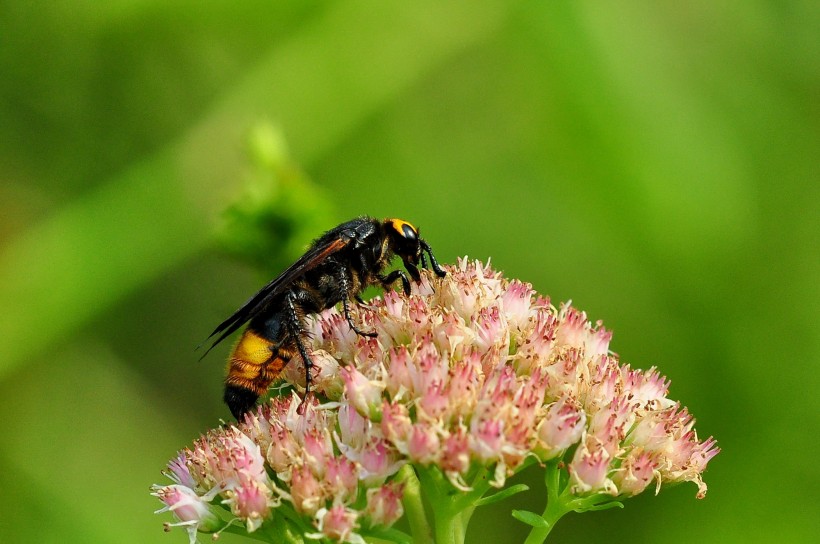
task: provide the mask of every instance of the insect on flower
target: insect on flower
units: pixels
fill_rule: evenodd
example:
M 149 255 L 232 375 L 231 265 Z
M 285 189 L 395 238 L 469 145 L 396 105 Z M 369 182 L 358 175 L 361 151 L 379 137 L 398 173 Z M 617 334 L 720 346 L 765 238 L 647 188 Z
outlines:
M 193 544 L 200 533 L 219 534 L 239 520 L 257 541 L 388 542 L 462 542 L 472 513 L 479 506 L 526 491 L 527 486 L 511 485 L 510 478 L 529 467 L 542 469 L 545 488 L 532 490 L 534 501 L 548 500 L 543 514 L 518 510 L 512 516 L 532 526 L 527 542 L 542 542 L 563 515 L 620 506 L 626 499 L 673 483 L 693 482 L 701 499 L 708 490 L 702 474 L 719 449 L 714 438 L 699 439 L 692 414 L 668 395 L 670 382 L 654 367 L 642 370 L 623 363 L 610 349 L 611 332 L 568 303 L 556 307 L 528 283 L 508 278 L 488 265 L 465 258 L 443 268 L 447 276 L 436 278 L 436 271 L 417 269 L 423 283 L 408 296 L 396 289 L 368 302 L 367 328 L 379 336 L 374 342 L 354 334 L 343 304 L 305 318 L 303 328 L 311 332 L 287 341 L 302 341 L 326 376 L 314 375 L 313 387 L 331 402 L 305 401 L 297 392 L 275 397 L 234 424 L 220 426 L 203 435 L 169 462 L 166 474 L 174 483 L 153 486 L 154 494 L 177 521 L 165 525 L 185 527 Z M 302 383 L 303 371 L 294 364 L 281 374 L 290 384 Z M 284 309 L 267 314 L 283 322 L 288 318 Z M 424 516 L 404 510 L 411 503 L 424 510 Z
M 223 399 L 238 420 L 255 405 L 256 401 L 280 375 L 284 367 L 298 352 L 305 364 L 305 400 L 311 395 L 312 363 L 305 346 L 305 317 L 333 307 L 341 301 L 346 321 L 357 335 L 375 337 L 375 333 L 360 330 L 350 316 L 350 300 L 361 301 L 360 295 L 366 287 L 377 285 L 387 288 L 400 279 L 405 294 L 410 294 L 410 282 L 402 269 L 383 273 L 394 256 L 399 256 L 413 281 L 420 282 L 419 264 L 426 269 L 428 256 L 431 268 L 441 278 L 447 274 L 438 264 L 428 243 L 420 237 L 416 227 L 404 220 L 392 218 L 381 220 L 368 217 L 359 217 L 331 229 L 314 241 L 304 255 L 254 295 L 227 319 L 217 326 L 209 338 L 219 335 L 205 354 L 244 324 L 249 324 L 230 355 Z

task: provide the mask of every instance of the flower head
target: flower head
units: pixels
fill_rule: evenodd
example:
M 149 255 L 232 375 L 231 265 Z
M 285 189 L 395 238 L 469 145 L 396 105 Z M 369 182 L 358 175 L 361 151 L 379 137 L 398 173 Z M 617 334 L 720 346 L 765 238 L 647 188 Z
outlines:
M 667 396 L 669 383 L 654 367 L 644 372 L 623 364 L 609 349 L 612 333 L 567 303 L 558 309 L 526 283 L 508 280 L 487 265 L 463 259 L 443 279 L 424 272 L 409 297 L 393 291 L 353 309 L 354 318 L 376 333 L 375 338 L 356 336 L 341 312 L 335 308 L 308 318 L 308 347 L 321 376 L 317 390 L 328 403 L 310 402 L 302 415 L 296 412 L 301 400 L 296 393 L 271 400 L 238 425 L 210 432 L 168 464 L 174 485 L 156 494 L 162 501 L 184 504 L 171 510 L 200 530 L 213 529 L 207 508 L 214 497 L 252 532 L 283 508 L 282 524 L 300 517 L 318 538 L 359 543 L 365 531 L 389 527 L 401 516 L 404 487 L 397 474 L 407 464 L 420 474 L 432 470 L 443 476 L 456 490 L 469 491 L 479 482 L 499 488 L 531 459 L 565 472 L 566 492 L 579 499 L 626 498 L 640 493 L 654 482 L 657 491 L 663 483 L 694 481 L 699 498 L 707 491 L 701 474 L 718 451 L 714 439 L 699 441 L 689 412 Z M 305 385 L 296 360 L 285 374 L 297 392 Z M 474 478 L 483 469 L 487 478 Z
M 209 503 L 213 499 L 213 494 L 198 495 L 195 491 L 185 485 L 175 484 L 166 486 L 154 485 L 152 494 L 166 505 L 155 513 L 162 513 L 168 511 L 172 512 L 178 523 L 166 524 L 167 529 L 173 526 L 183 526 L 188 531 L 191 544 L 196 543 L 196 535 L 197 531 L 212 532 L 217 530 L 221 524 Z

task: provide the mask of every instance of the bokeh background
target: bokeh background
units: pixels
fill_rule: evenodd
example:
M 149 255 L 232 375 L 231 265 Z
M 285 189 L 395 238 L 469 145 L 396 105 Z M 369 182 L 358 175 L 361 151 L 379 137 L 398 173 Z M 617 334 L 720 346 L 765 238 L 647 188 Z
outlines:
M 820 305 L 820 121 L 820 5 L 815 0 L 447 2 L 216 2 L 131 0 L 108 2 L 3 2 L 0 9 L 0 403 L 5 422 L 0 443 L 0 542 L 187 543 L 184 531 L 164 535 L 149 488 L 170 456 L 228 414 L 219 399 L 226 345 L 200 363 L 193 347 L 320 231 L 359 214 L 403 217 L 417 224 L 444 263 L 466 254 L 486 260 L 558 301 L 569 299 L 615 332 L 612 348 L 636 368 L 657 365 L 672 381 L 671 394 L 695 413 L 701 438 L 715 434 L 723 450 L 706 471 L 709 494 L 698 502 L 693 484 L 631 499 L 623 509 L 565 517 L 551 536 L 553 542 L 816 542 L 820 532 L 818 321 Z M 533 493 L 490 508 L 471 525 L 471 542 L 519 542 L 527 528 L 509 517 L 510 507 L 540 509 L 540 499 Z

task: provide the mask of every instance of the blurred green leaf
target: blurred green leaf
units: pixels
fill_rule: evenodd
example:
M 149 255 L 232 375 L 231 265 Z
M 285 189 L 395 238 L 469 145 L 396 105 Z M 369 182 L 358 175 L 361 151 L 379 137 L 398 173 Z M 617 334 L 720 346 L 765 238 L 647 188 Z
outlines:
M 4 490 L 0 542 L 168 541 L 185 535 L 162 536 L 147 489 L 171 453 L 219 415 L 220 364 L 212 358 L 196 367 L 190 349 L 258 285 L 248 270 L 212 250 L 225 206 L 243 201 L 241 182 L 266 177 L 264 159 L 248 160 L 242 141 L 261 120 L 282 128 L 295 158 L 343 219 L 363 213 L 405 217 L 420 226 L 444 263 L 464 253 L 484 258 L 558 300 L 570 299 L 615 332 L 612 347 L 632 366 L 657 366 L 672 379 L 672 391 L 698 416 L 698 429 L 717 436 L 723 451 L 707 472 L 708 498 L 697 502 L 686 487 L 632 500 L 628 509 L 566 517 L 551 534 L 555 541 L 598 540 L 602 534 L 628 534 L 632 542 L 746 542 L 814 542 L 818 527 L 812 519 L 810 492 L 820 481 L 820 471 L 807 455 L 788 455 L 774 472 L 760 452 L 782 443 L 795 452 L 813 451 L 818 416 L 820 337 L 814 325 L 820 302 L 820 215 L 818 89 L 820 13 L 814 0 L 691 2 L 683 6 L 649 2 L 429 2 L 381 5 L 365 2 L 284 1 L 207 4 L 183 2 L 6 3 L 1 11 L 0 80 L 0 373 L 4 408 L 12 424 L 0 448 Z M 537 509 L 523 492 L 473 518 L 471 540 L 523 541 L 529 528 L 508 522 L 508 504 L 523 510 Z M 259 237 L 243 253 L 276 253 L 280 248 Z M 57 485 L 27 457 L 67 474 Z M 157 427 L 168 431 L 155 451 L 144 432 Z M 304 240 L 326 228 L 305 217 Z M 84 459 L 123 444 L 112 459 Z M 256 233 L 279 220 L 260 216 Z M 765 493 L 780 490 L 775 503 Z
M 0 320 L 0 336 L 16 340 L 0 344 L 0 376 L 26 359 L 48 348 L 125 295 L 204 249 L 211 241 L 209 221 L 227 200 L 226 189 L 238 179 L 244 162 L 230 142 L 237 142 L 253 121 L 263 115 L 278 118 L 294 143 L 299 157 L 311 159 L 322 154 L 360 120 L 433 67 L 497 28 L 503 13 L 493 2 L 472 10 L 470 3 L 442 6 L 436 3 L 390 6 L 382 18 L 372 18 L 369 2 L 351 2 L 330 11 L 287 43 L 276 46 L 268 57 L 178 143 L 113 179 L 94 192 L 71 203 L 12 241 L 0 256 L 0 307 L 18 309 L 14 316 Z M 384 68 L 375 80 L 366 77 L 372 45 L 387 40 L 392 46 L 375 49 Z M 329 109 L 340 104 L 346 104 L 333 124 L 325 123 Z M 312 66 L 311 78 L 287 78 L 287 74 L 300 73 L 305 66 Z M 59 292 L 47 288 L 59 276 Z M 385 20 L 395 23 L 396 29 L 382 25 Z M 421 8 L 427 16 L 416 20 Z M 469 18 L 460 10 L 470 10 Z M 356 26 L 356 34 L 347 31 Z
M 9 535 L 4 542 L 26 542 L 31 534 L 39 533 L 49 542 L 145 542 L 162 533 L 162 520 L 151 513 L 162 505 L 149 494 L 149 485 L 167 480 L 159 471 L 181 446 L 177 437 L 185 427 L 186 412 L 164 413 L 149 383 L 143 381 L 100 345 L 78 343 L 74 348 L 59 351 L 59 365 L 37 365 L 28 370 L 29 381 L 6 381 L 0 387 L 5 399 L 13 393 L 29 400 L 31 404 L 7 420 L 5 428 L 11 440 L 4 440 L 0 447 L 3 474 L 19 476 L 38 503 L 34 511 L 41 508 L 47 513 L 32 533 L 29 527 L 35 520 L 24 517 L 5 521 Z M 134 455 L 145 461 L 135 466 Z
M 327 196 L 304 175 L 290 157 L 283 134 L 269 123 L 258 123 L 251 131 L 247 141 L 252 161 L 240 197 L 223 213 L 223 223 L 219 231 L 220 244 L 236 257 L 253 265 L 270 276 L 280 272 L 303 253 L 306 246 L 316 235 L 335 223 L 333 207 Z

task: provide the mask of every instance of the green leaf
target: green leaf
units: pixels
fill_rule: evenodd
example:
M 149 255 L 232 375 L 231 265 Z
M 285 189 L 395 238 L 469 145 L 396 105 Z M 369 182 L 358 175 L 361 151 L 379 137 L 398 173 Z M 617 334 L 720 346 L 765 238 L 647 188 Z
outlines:
M 368 530 L 361 531 L 361 534 L 365 537 L 371 537 L 400 544 L 410 544 L 414 541 L 411 536 L 399 530 L 391 528 L 383 528 L 372 528 Z
M 617 507 L 622 509 L 624 507 L 623 503 L 619 501 L 611 501 L 606 503 L 595 505 L 582 509 L 576 511 L 576 512 L 599 511 L 613 508 Z
M 548 528 L 549 524 L 539 515 L 530 511 L 520 510 L 513 510 L 512 515 L 514 518 L 526 524 L 536 528 Z
M 518 484 L 498 492 L 492 495 L 484 497 L 475 502 L 475 506 L 483 506 L 496 503 L 521 492 L 529 490 L 528 486 L 524 484 Z

